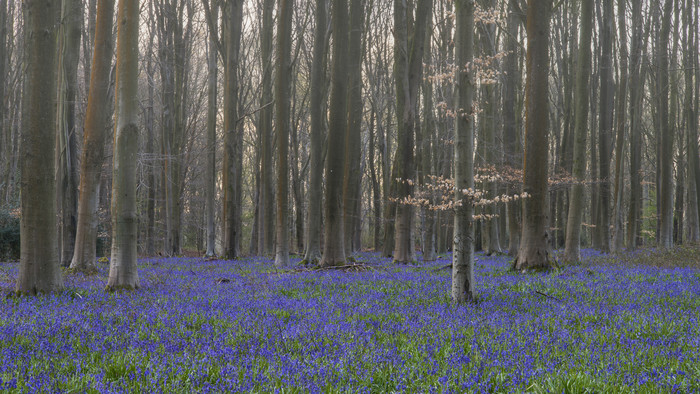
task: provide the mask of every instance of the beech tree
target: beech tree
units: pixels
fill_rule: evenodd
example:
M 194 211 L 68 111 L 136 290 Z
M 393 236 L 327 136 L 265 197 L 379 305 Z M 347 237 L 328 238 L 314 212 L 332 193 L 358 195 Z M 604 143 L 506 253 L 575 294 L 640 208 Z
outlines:
M 80 195 L 79 199 L 77 231 L 73 257 L 71 262 L 70 269 L 87 272 L 96 271 L 96 243 L 98 223 L 99 195 L 100 182 L 108 125 L 108 105 L 110 74 L 113 46 L 112 28 L 113 26 L 114 0 L 99 0 L 97 12 L 95 44 L 91 69 L 91 78 L 85 122 L 83 148 L 81 156 L 80 177 Z
M 525 105 L 526 116 L 525 123 L 525 149 L 523 165 L 523 191 L 530 197 L 523 200 L 522 229 L 519 253 L 512 264 L 516 270 L 532 269 L 549 269 L 552 263 L 549 251 L 549 235 L 547 229 L 548 220 L 547 215 L 548 163 L 549 91 L 549 23 L 551 8 L 551 0 L 528 0 L 527 4 L 526 29 L 527 39 Z
M 20 169 L 22 176 L 20 184 L 21 208 L 20 227 L 21 237 L 20 266 L 16 289 L 18 293 L 35 294 L 41 292 L 51 292 L 64 288 L 59 263 L 56 214 L 57 210 L 56 194 L 55 165 L 54 160 L 42 160 L 42 158 L 53 158 L 56 146 L 55 129 L 56 109 L 56 96 L 50 92 L 55 92 L 56 80 L 56 42 L 60 1 L 50 0 L 41 1 L 27 0 L 24 5 L 26 22 L 25 31 L 27 77 L 24 103 L 23 126 L 21 137 L 21 145 L 23 153 L 20 159 Z
M 463 303 L 475 300 L 474 257 L 474 246 L 473 242 L 474 234 L 473 208 L 469 193 L 473 192 L 474 182 L 473 173 L 474 129 L 473 97 L 474 93 L 474 71 L 472 66 L 474 38 L 474 9 L 475 5 L 473 0 L 455 0 L 456 20 L 456 31 L 455 58 L 457 66 L 456 73 L 455 132 L 454 157 L 455 179 L 455 204 L 454 243 L 452 266 L 452 285 L 451 296 L 453 301 L 457 303 Z
M 591 40 L 593 20 L 593 2 L 588 0 L 581 0 L 581 27 L 580 40 L 578 48 L 578 61 L 576 70 L 574 141 L 573 176 L 576 183 L 572 186 L 566 230 L 566 243 L 564 260 L 568 262 L 580 261 L 580 235 L 583 212 L 584 190 L 584 185 L 586 173 L 586 139 L 588 131 L 589 94 L 589 83 L 591 71 Z
M 109 275 L 107 286 L 109 290 L 134 289 L 140 286 L 137 266 L 137 219 L 136 186 L 138 142 L 138 101 L 137 97 L 138 79 L 138 54 L 139 0 L 119 0 L 117 19 L 118 23 L 117 40 L 115 125 L 112 200 L 112 245 Z

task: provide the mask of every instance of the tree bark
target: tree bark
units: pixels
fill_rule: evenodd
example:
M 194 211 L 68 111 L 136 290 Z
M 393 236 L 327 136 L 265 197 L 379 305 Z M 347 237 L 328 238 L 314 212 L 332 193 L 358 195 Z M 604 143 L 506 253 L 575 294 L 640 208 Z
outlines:
M 455 205 L 454 244 L 452 264 L 452 284 L 451 297 L 454 303 L 463 303 L 475 300 L 474 257 L 474 235 L 473 206 L 469 195 L 465 192 L 474 188 L 473 174 L 474 126 L 473 98 L 474 92 L 474 70 L 470 67 L 460 67 L 457 71 L 457 87 L 455 107 L 455 142 L 454 146 L 455 192 Z M 474 31 L 474 0 L 455 0 L 456 18 L 456 42 L 455 47 L 457 64 L 464 65 L 470 65 L 473 59 Z
M 215 218 L 216 196 L 216 141 L 217 99 L 218 71 L 216 41 L 217 37 L 213 36 L 218 32 L 218 4 L 214 4 L 212 8 L 212 15 L 213 31 L 209 32 L 210 36 L 208 42 L 208 98 L 207 121 L 207 133 L 206 188 L 206 249 L 205 256 L 210 257 L 216 254 L 215 248 L 216 238 Z
M 361 132 L 363 108 L 362 95 L 362 45 L 364 18 L 364 7 L 363 0 L 350 0 L 350 26 L 348 56 L 348 114 L 346 135 L 346 142 L 343 193 L 344 231 L 346 256 L 354 254 L 360 249 L 360 245 L 355 243 L 357 239 L 356 229 L 360 220 L 361 196 L 361 165 L 362 161 L 361 142 Z
M 329 112 L 328 150 L 326 157 L 326 184 L 324 208 L 325 218 L 323 255 L 320 264 L 322 266 L 335 266 L 344 265 L 346 261 L 344 238 L 343 204 L 342 197 L 345 148 L 345 132 L 347 125 L 347 103 L 348 83 L 347 79 L 348 49 L 347 43 L 349 35 L 348 19 L 348 5 L 347 0 L 332 0 L 332 41 L 331 92 Z
M 308 190 L 308 211 L 307 220 L 305 261 L 310 264 L 315 265 L 321 260 L 321 233 L 322 203 L 323 139 L 326 108 L 324 82 L 326 65 L 325 63 L 327 39 L 327 19 L 328 15 L 327 0 L 317 0 L 315 14 L 315 28 L 310 91 L 311 89 L 310 106 L 311 127 L 310 136 L 310 174 Z
M 224 142 L 223 178 L 224 203 L 222 217 L 223 223 L 223 256 L 227 259 L 232 260 L 239 257 L 240 237 L 237 226 L 240 216 L 240 207 L 237 200 L 237 192 L 241 185 L 237 184 L 238 172 L 237 164 L 238 120 L 238 79 L 239 51 L 241 35 L 242 17 L 242 0 L 230 0 L 226 16 L 226 58 L 224 70 L 225 76 L 224 101 L 224 127 L 225 131 Z
M 96 270 L 96 241 L 97 235 L 100 183 L 109 118 L 110 74 L 113 49 L 113 40 L 112 31 L 115 0 L 100 0 L 97 11 L 95 44 L 91 69 L 91 77 L 84 131 L 83 147 L 81 157 L 79 206 L 75 248 L 70 268 L 77 271 L 90 272 Z
M 272 121 L 273 100 L 272 81 L 272 51 L 274 26 L 273 22 L 274 0 L 264 0 L 261 30 L 261 62 L 263 73 L 262 79 L 261 110 L 259 120 L 259 132 L 261 136 L 261 180 L 262 186 L 260 199 L 261 215 L 259 230 L 259 250 L 262 255 L 271 255 L 274 251 L 274 204 L 272 148 L 273 144 Z
M 620 32 L 619 49 L 620 58 L 619 67 L 619 90 L 617 95 L 616 114 L 615 167 L 615 173 L 613 199 L 613 226 L 611 247 L 611 251 L 618 252 L 623 248 L 624 241 L 623 226 L 622 204 L 624 185 L 624 153 L 626 130 L 626 103 L 628 88 L 628 59 L 627 36 L 626 11 L 626 1 L 618 1 L 618 31 Z
M 549 102 L 548 98 L 549 56 L 549 22 L 551 7 L 551 0 L 528 0 L 527 19 L 526 25 L 527 37 L 526 85 L 525 90 L 526 100 L 525 149 L 523 166 L 524 170 L 523 190 L 530 196 L 523 201 L 523 214 L 522 233 L 519 252 L 514 262 L 515 270 L 536 269 L 549 269 L 552 263 L 549 250 L 549 238 L 547 230 L 548 148 L 548 126 Z
M 518 52 L 519 48 L 517 39 L 519 23 L 519 16 L 511 6 L 507 22 L 507 29 L 508 33 L 505 39 L 506 56 L 504 62 L 503 91 L 503 135 L 505 162 L 509 170 L 519 169 L 522 162 L 520 157 L 519 134 L 517 128 L 516 105 L 518 65 Z M 520 203 L 516 201 L 510 201 L 506 207 L 508 218 L 508 255 L 515 257 L 519 248 L 520 234 Z M 520 194 L 517 186 L 509 183 L 507 191 L 509 195 Z
M 614 89 L 613 68 L 614 13 L 612 0 L 603 0 L 602 20 L 600 24 L 601 57 L 599 65 L 600 69 L 600 105 L 598 147 L 599 159 L 599 179 L 600 183 L 599 196 L 591 196 L 599 199 L 597 227 L 600 243 L 600 250 L 608 254 L 610 249 L 610 168 L 611 152 L 610 148 L 613 129 Z
M 642 203 L 641 166 L 642 144 L 642 132 L 641 128 L 644 78 L 641 78 L 641 63 L 643 47 L 642 32 L 642 2 L 632 2 L 632 35 L 630 63 L 630 78 L 629 82 L 630 90 L 629 94 L 630 120 L 630 197 L 627 238 L 627 248 L 632 251 L 641 245 L 641 219 Z
M 55 172 L 55 164 L 53 160 L 41 160 L 54 157 L 55 143 L 56 96 L 50 92 L 55 92 L 56 80 L 56 45 L 58 13 L 60 2 L 48 0 L 41 2 L 29 0 L 25 2 L 25 60 L 27 76 L 25 84 L 23 127 L 21 138 L 21 147 L 20 170 L 22 175 L 20 184 L 21 212 L 20 222 L 21 244 L 20 266 L 16 289 L 18 293 L 33 294 L 56 291 L 63 289 L 63 281 L 59 265 L 56 213 L 57 212 Z
M 657 76 L 658 111 L 659 121 L 657 133 L 660 140 L 660 188 L 660 204 L 658 208 L 660 223 L 660 232 L 659 247 L 666 249 L 673 248 L 673 169 L 674 155 L 673 150 L 674 136 L 673 129 L 670 124 L 669 113 L 669 39 L 671 24 L 671 17 L 675 2 L 671 0 L 666 0 L 664 4 L 663 17 L 656 48 Z
M 116 121 L 114 144 L 113 183 L 112 188 L 112 218 L 113 234 L 109 276 L 107 286 L 108 290 L 134 289 L 139 287 L 139 279 L 137 267 L 137 223 L 136 182 L 138 157 L 138 68 L 139 0 L 119 0 L 118 12 L 117 55 L 117 71 L 115 115 Z

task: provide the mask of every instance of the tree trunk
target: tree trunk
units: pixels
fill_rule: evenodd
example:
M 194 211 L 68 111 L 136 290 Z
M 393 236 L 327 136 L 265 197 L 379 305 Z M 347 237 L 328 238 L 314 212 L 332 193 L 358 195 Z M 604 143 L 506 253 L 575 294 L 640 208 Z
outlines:
M 668 0 L 664 4 L 663 19 L 656 46 L 657 78 L 657 83 L 659 127 L 657 131 L 660 141 L 660 182 L 660 205 L 658 209 L 660 224 L 660 232 L 659 247 L 666 249 L 673 248 L 673 167 L 674 155 L 673 151 L 674 135 L 669 118 L 669 63 L 668 52 L 671 21 L 671 15 L 676 1 Z
M 226 60 L 224 69 L 225 77 L 224 100 L 224 127 L 225 131 L 224 144 L 223 177 L 224 204 L 222 217 L 223 225 L 223 256 L 227 259 L 232 260 L 239 257 L 240 235 L 237 230 L 237 220 L 240 216 L 240 207 L 237 203 L 237 189 L 242 186 L 237 183 L 237 166 L 238 118 L 238 76 L 239 54 L 242 20 L 242 0 L 230 0 L 226 16 Z
M 578 48 L 578 62 L 576 71 L 575 106 L 574 157 L 573 176 L 576 183 L 572 188 L 567 221 L 566 242 L 564 260 L 568 262 L 580 261 L 580 238 L 585 192 L 584 184 L 586 173 L 586 140 L 588 124 L 589 100 L 589 80 L 591 72 L 591 39 L 593 19 L 593 1 L 583 1 L 581 11 L 581 25 L 580 42 Z
M 58 206 L 60 219 L 59 224 L 60 232 L 59 251 L 61 262 L 61 266 L 68 267 L 71 262 L 75 242 L 77 219 L 78 187 L 78 163 L 76 115 L 76 101 L 78 85 L 77 81 L 79 56 L 83 17 L 82 0 L 63 0 L 61 11 L 61 25 L 59 33 L 58 64 L 57 136 L 56 162 L 57 168 Z
M 518 65 L 518 52 L 519 48 L 517 39 L 519 22 L 519 15 L 511 8 L 508 16 L 507 25 L 508 34 L 505 40 L 506 55 L 504 62 L 503 89 L 503 137 L 505 162 L 509 170 L 519 169 L 522 161 L 520 157 L 519 134 L 517 128 L 516 105 Z M 510 201 L 506 207 L 508 218 L 508 255 L 515 257 L 519 248 L 520 234 L 520 203 L 516 201 Z M 518 186 L 511 183 L 506 190 L 509 195 L 519 194 Z
M 137 223 L 136 182 L 138 158 L 138 68 L 139 0 L 119 0 L 117 44 L 117 73 L 115 114 L 116 122 L 115 133 L 112 196 L 112 225 L 113 234 L 109 276 L 107 286 L 108 290 L 134 289 L 139 287 L 139 278 L 137 268 Z
M 114 7 L 114 0 L 100 0 L 97 12 L 95 44 L 91 69 L 91 77 L 84 131 L 83 147 L 81 156 L 80 187 L 77 228 L 74 252 L 70 268 L 77 271 L 87 272 L 96 271 L 96 240 L 97 236 L 100 183 L 109 118 L 110 74 L 113 49 L 113 38 L 112 34 Z
M 263 12 L 261 28 L 261 62 L 263 73 L 262 79 L 261 110 L 259 120 L 259 132 L 261 136 L 261 180 L 262 186 L 260 199 L 261 213 L 259 232 L 259 252 L 264 255 L 271 255 L 274 251 L 274 203 L 272 145 L 273 147 L 272 116 L 273 112 L 272 71 L 273 66 L 272 57 L 273 34 L 274 28 L 273 22 L 274 0 L 263 0 Z
M 325 116 L 326 111 L 324 82 L 326 65 L 325 60 L 326 56 L 327 18 L 327 0 L 318 0 L 316 4 L 315 19 L 315 28 L 310 91 L 310 114 L 311 120 L 310 143 L 310 174 L 308 190 L 308 211 L 307 220 L 305 262 L 314 265 L 318 264 L 321 257 L 321 249 L 320 242 L 321 236 L 322 200 L 323 140 Z
M 518 270 L 531 269 L 549 269 L 552 264 L 549 251 L 549 238 L 547 230 L 548 148 L 548 124 L 549 102 L 548 98 L 549 56 L 549 22 L 551 7 L 551 0 L 528 0 L 526 29 L 527 33 L 527 53 L 526 72 L 527 78 L 525 91 L 526 99 L 525 150 L 523 166 L 524 170 L 523 190 L 530 196 L 523 201 L 523 214 L 522 233 L 519 252 L 514 262 L 514 268 Z
M 16 287 L 17 292 L 32 294 L 56 291 L 63 288 L 63 281 L 59 264 L 56 214 L 57 210 L 56 196 L 55 167 L 54 161 L 40 159 L 54 157 L 55 143 L 56 96 L 49 92 L 55 92 L 56 81 L 55 60 L 58 13 L 60 2 L 50 0 L 39 2 L 28 0 L 25 4 L 25 55 L 26 73 L 23 122 L 20 165 L 22 177 L 20 182 L 21 210 L 20 224 L 21 238 L 21 250 L 19 276 Z
M 693 77 L 695 77 L 695 83 L 699 83 L 697 80 L 699 75 L 696 68 L 694 76 L 690 70 L 694 69 L 697 52 L 697 18 L 693 15 L 694 5 L 693 0 L 686 0 L 686 5 L 683 9 L 686 32 L 685 37 L 686 43 L 684 53 L 685 79 L 685 113 L 688 131 L 687 151 L 688 161 L 688 204 L 689 208 L 687 213 L 688 217 L 688 241 L 696 243 L 700 240 L 700 222 L 698 205 L 700 201 L 700 165 L 698 143 L 698 132 L 697 103 L 699 91 L 694 83 Z
M 361 194 L 361 165 L 362 161 L 361 142 L 361 132 L 363 108 L 362 95 L 362 50 L 364 15 L 364 7 L 363 0 L 350 0 L 350 27 L 348 55 L 348 114 L 346 136 L 346 144 L 343 193 L 344 231 L 346 256 L 352 255 L 360 249 L 360 244 L 355 244 L 356 236 L 355 231 L 360 220 Z
M 623 248 L 624 239 L 623 226 L 622 204 L 624 184 L 624 152 L 626 129 L 626 106 L 628 74 L 628 61 L 626 13 L 626 1 L 618 1 L 618 30 L 620 32 L 619 52 L 620 62 L 619 90 L 617 96 L 616 113 L 617 119 L 616 128 L 615 151 L 615 172 L 613 202 L 613 226 L 611 247 L 611 251 L 618 252 Z
M 454 246 L 452 264 L 452 286 L 451 295 L 453 302 L 464 303 L 475 300 L 474 257 L 474 248 L 473 241 L 474 235 L 473 206 L 470 196 L 464 191 L 473 189 L 474 185 L 473 175 L 474 119 L 475 115 L 472 103 L 474 92 L 474 69 L 460 67 L 457 73 L 457 88 L 455 108 L 456 115 L 455 126 L 455 154 L 454 158 L 455 178 L 455 207 Z M 456 14 L 456 60 L 458 64 L 471 64 L 473 57 L 474 25 L 474 0 L 457 0 L 455 4 Z
M 628 221 L 627 246 L 630 251 L 641 245 L 641 222 L 642 200 L 641 170 L 642 142 L 642 118 L 643 88 L 644 78 L 641 78 L 641 63 L 643 47 L 642 38 L 642 2 L 632 2 L 632 35 L 630 63 L 630 78 L 629 82 L 630 90 L 629 94 L 630 118 L 630 198 Z
M 288 207 L 289 185 L 289 143 L 291 83 L 292 74 L 291 53 L 291 36 L 293 0 L 279 0 L 278 6 L 277 45 L 276 73 L 275 92 L 277 164 L 276 248 L 274 265 L 278 268 L 283 268 L 290 265 L 289 250 L 289 223 Z
M 393 260 L 398 263 L 409 263 L 415 260 L 413 246 L 413 230 L 414 214 L 412 205 L 402 202 L 412 195 L 415 174 L 414 149 L 416 117 L 419 90 L 422 77 L 423 55 L 428 22 L 428 18 L 432 16 L 432 0 L 418 0 L 415 11 L 416 19 L 412 22 L 413 8 L 409 9 L 403 0 L 394 0 L 395 37 L 394 50 L 395 64 L 394 69 L 396 85 L 398 125 L 396 160 L 398 184 L 396 197 L 399 202 L 396 207 L 395 240 Z M 409 37 L 408 25 L 412 25 L 412 33 Z
M 329 118 L 328 149 L 326 159 L 325 221 L 323 254 L 320 266 L 333 266 L 344 265 L 346 261 L 344 239 L 343 201 L 342 200 L 345 147 L 345 139 L 348 84 L 347 78 L 348 68 L 348 46 L 347 42 L 349 36 L 347 0 L 332 0 L 332 45 L 331 90 Z
M 435 205 L 433 193 L 426 186 L 429 182 L 429 177 L 433 175 L 432 166 L 432 138 L 435 133 L 435 120 L 433 114 L 434 107 L 433 98 L 433 84 L 431 78 L 429 77 L 424 79 L 423 86 L 423 124 L 418 133 L 417 144 L 419 151 L 420 162 L 419 183 L 422 189 L 423 197 L 429 201 L 429 205 Z M 423 261 L 434 261 L 437 259 L 435 243 L 435 212 L 431 206 L 421 206 L 421 233 L 422 237 L 421 241 L 422 255 Z M 432 21 L 429 20 L 428 34 L 426 34 L 425 39 L 426 64 L 433 65 L 431 53 L 432 44 Z
M 206 249 L 205 256 L 210 257 L 216 254 L 215 247 L 216 235 L 215 218 L 216 196 L 216 140 L 217 102 L 218 68 L 217 60 L 216 39 L 214 35 L 217 31 L 218 11 L 218 4 L 214 4 L 212 8 L 212 15 L 213 31 L 209 32 L 210 36 L 208 42 L 208 94 L 207 127 L 206 194 Z
M 600 250 L 607 254 L 610 250 L 610 168 L 611 152 L 610 148 L 613 125 L 614 92 L 613 65 L 614 13 L 612 0 L 603 0 L 602 20 L 599 25 L 600 29 L 601 54 L 599 66 L 600 70 L 600 92 L 598 141 L 599 183 L 599 195 L 592 195 L 592 198 L 598 198 L 598 216 L 595 221 Z

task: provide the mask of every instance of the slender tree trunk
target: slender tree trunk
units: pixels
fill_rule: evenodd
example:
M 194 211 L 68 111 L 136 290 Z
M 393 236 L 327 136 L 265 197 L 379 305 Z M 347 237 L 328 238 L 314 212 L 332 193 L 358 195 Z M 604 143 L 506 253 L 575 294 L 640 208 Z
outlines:
M 518 51 L 519 47 L 517 41 L 519 21 L 519 16 L 511 6 L 507 22 L 507 29 L 508 33 L 505 39 L 506 53 L 504 62 L 503 91 L 503 135 L 505 162 L 510 170 L 519 169 L 522 162 L 520 157 L 519 134 L 517 129 L 516 106 L 518 63 Z M 518 252 L 520 238 L 520 203 L 511 200 L 506 207 L 508 217 L 509 255 L 514 257 Z M 509 184 L 507 191 L 509 195 L 520 194 L 515 184 Z
M 112 33 L 114 9 L 114 0 L 99 0 L 97 12 L 95 46 L 92 60 L 90 85 L 84 131 L 83 147 L 81 158 L 79 206 L 75 248 L 70 268 L 77 271 L 90 272 L 96 270 L 96 241 L 97 235 L 100 183 L 109 118 L 110 74 L 113 49 L 113 38 Z
M 613 226 L 611 247 L 611 251 L 616 252 L 620 251 L 623 247 L 624 240 L 623 227 L 622 203 L 624 186 L 624 153 L 626 130 L 626 106 L 628 74 L 628 61 L 626 11 L 626 1 L 618 1 L 618 30 L 620 33 L 619 52 L 620 56 L 619 69 L 619 90 L 617 96 L 616 113 L 617 119 L 616 128 L 615 151 L 615 173 L 613 203 Z
M 75 242 L 77 219 L 78 189 L 78 163 L 76 115 L 76 101 L 78 85 L 77 81 L 79 56 L 83 17 L 82 0 L 63 0 L 61 11 L 61 25 L 58 39 L 59 45 L 58 52 L 57 125 L 57 146 L 56 155 L 57 161 L 58 205 L 60 221 L 59 223 L 60 233 L 59 251 L 62 266 L 68 267 L 71 262 Z
M 674 158 L 673 149 L 674 135 L 669 118 L 669 63 L 668 52 L 672 10 L 676 1 L 668 0 L 664 4 L 663 17 L 656 48 L 657 76 L 657 90 L 659 107 L 658 112 L 660 129 L 656 132 L 660 139 L 660 191 L 660 205 L 658 209 L 660 221 L 660 232 L 659 247 L 669 250 L 673 245 L 673 162 Z
M 7 73 L 8 69 L 7 52 L 7 0 L 0 0 L 0 98 L 3 98 L 0 102 L 0 154 L 4 154 L 8 157 L 6 154 L 9 143 L 9 130 L 6 126 L 6 106 L 5 101 L 7 80 L 9 79 Z M 0 176 L 6 175 L 6 169 L 11 166 L 6 160 L 0 163 Z M 0 195 L 5 195 L 4 191 L 9 187 L 6 183 L 7 178 L 2 178 L 2 182 L 0 182 Z
M 630 91 L 629 96 L 630 104 L 630 199 L 628 221 L 627 244 L 628 249 L 633 250 L 641 245 L 641 226 L 642 192 L 641 178 L 642 132 L 641 127 L 643 86 L 644 78 L 641 78 L 641 63 L 643 47 L 642 38 L 642 2 L 632 2 L 632 35 L 630 65 Z
M 239 54 L 242 20 L 242 0 L 230 0 L 226 16 L 226 49 L 224 103 L 224 126 L 225 130 L 224 145 L 223 179 L 224 201 L 222 218 L 223 222 L 223 256 L 227 259 L 235 259 L 239 257 L 240 235 L 237 231 L 237 220 L 240 208 L 237 203 L 237 190 L 241 185 L 237 184 L 237 156 L 236 158 L 238 135 L 238 76 Z
M 693 13 L 694 9 L 694 0 L 687 0 L 683 8 L 685 27 L 685 42 L 684 59 L 685 77 L 685 113 L 688 132 L 687 137 L 688 175 L 688 202 L 687 221 L 689 229 L 688 234 L 688 240 L 693 243 L 700 241 L 700 222 L 698 205 L 700 201 L 700 165 L 698 143 L 698 122 L 696 105 L 699 91 L 694 83 L 694 76 L 696 83 L 699 75 L 697 70 L 694 66 L 697 55 L 697 19 Z
M 115 116 L 116 120 L 114 150 L 112 197 L 112 224 L 113 230 L 110 269 L 107 288 L 111 290 L 139 288 L 139 278 L 137 268 L 137 224 L 136 183 L 138 157 L 138 68 L 139 0 L 119 0 L 117 44 L 117 71 Z
M 344 229 L 346 256 L 354 254 L 360 249 L 360 245 L 354 243 L 356 238 L 355 231 L 360 220 L 361 180 L 361 133 L 363 106 L 362 99 L 362 45 L 364 18 L 364 7 L 363 0 L 350 0 L 350 27 L 348 55 L 348 115 L 345 146 L 346 144 L 343 193 Z
M 548 124 L 549 102 L 548 96 L 549 60 L 549 22 L 551 7 L 551 0 L 528 0 L 526 29 L 527 33 L 527 55 L 526 72 L 527 78 L 525 90 L 526 101 L 525 150 L 523 166 L 524 170 L 523 190 L 530 196 L 523 201 L 523 214 L 522 233 L 519 252 L 514 262 L 514 268 L 518 270 L 529 269 L 548 269 L 551 265 L 547 227 L 548 151 Z
M 424 193 L 428 193 L 422 198 L 427 198 L 430 205 L 434 205 L 435 201 L 432 194 L 427 188 L 429 181 L 429 177 L 433 175 L 432 166 L 432 137 L 435 133 L 435 121 L 433 113 L 434 108 L 433 97 L 433 84 L 431 78 L 429 77 L 424 79 L 423 86 L 423 124 L 418 133 L 417 145 L 419 149 L 420 165 L 419 182 Z M 421 206 L 421 229 L 422 238 L 421 242 L 422 252 L 423 261 L 433 261 L 437 259 L 435 243 L 435 211 L 429 206 Z M 431 47 L 432 49 L 432 21 L 429 20 L 428 34 L 426 34 L 425 39 L 426 64 L 432 65 Z
M 55 64 L 56 42 L 60 2 L 48 0 L 41 2 L 26 0 L 25 5 L 25 62 L 27 69 L 24 101 L 23 128 L 21 136 L 21 148 L 20 169 L 22 176 L 20 184 L 21 210 L 20 224 L 21 242 L 20 268 L 16 288 L 16 292 L 32 294 L 55 291 L 63 288 L 63 281 L 59 265 L 56 213 L 57 209 L 56 196 L 55 161 L 40 159 L 54 157 L 55 143 L 56 96 L 49 92 L 55 92 L 56 80 Z
M 575 132 L 573 176 L 576 182 L 572 188 L 568 214 L 566 236 L 566 244 L 564 260 L 568 262 L 580 261 L 580 238 L 585 192 L 584 184 L 586 173 L 586 142 L 589 106 L 589 80 L 591 72 L 591 39 L 593 19 L 593 1 L 583 1 L 581 12 L 581 30 L 576 73 L 575 112 Z
M 212 20 L 214 31 L 209 31 L 208 52 L 208 95 L 207 128 L 206 193 L 206 250 L 205 255 L 209 257 L 216 255 L 215 248 L 216 235 L 215 228 L 216 184 L 216 132 L 217 108 L 217 91 L 218 71 L 216 41 L 217 38 L 214 35 L 218 29 L 218 4 L 214 4 L 212 8 Z
M 455 154 L 454 158 L 455 178 L 455 206 L 454 243 L 452 266 L 452 286 L 451 295 L 453 302 L 463 303 L 475 300 L 474 257 L 474 234 L 473 207 L 470 196 L 463 192 L 474 188 L 473 174 L 474 122 L 475 115 L 471 109 L 474 92 L 474 71 L 468 68 L 460 67 L 457 72 L 457 88 L 455 108 L 456 115 L 455 126 Z M 473 57 L 474 27 L 474 0 L 455 0 L 456 16 L 456 60 L 458 64 L 471 64 Z
M 272 73 L 273 64 L 272 59 L 273 32 L 274 30 L 273 15 L 275 0 L 264 0 L 261 30 L 261 57 L 263 74 L 262 79 L 261 109 L 259 121 L 259 131 L 262 140 L 261 149 L 261 178 L 262 186 L 260 199 L 262 208 L 259 232 L 260 253 L 264 255 L 271 255 L 274 251 L 274 203 L 272 145 L 273 147 L 272 118 L 273 111 Z
M 326 159 L 325 223 L 324 232 L 324 248 L 320 266 L 332 266 L 343 265 L 346 261 L 344 239 L 343 203 L 342 199 L 345 146 L 345 139 L 348 84 L 347 78 L 348 68 L 348 48 L 347 43 L 349 35 L 347 0 L 332 0 L 332 41 L 331 91 L 329 115 L 328 149 Z
M 275 89 L 277 164 L 277 183 L 276 248 L 274 265 L 278 268 L 283 268 L 290 265 L 289 250 L 289 218 L 288 211 L 289 179 L 289 143 L 290 121 L 290 108 L 292 68 L 291 61 L 291 36 L 293 0 L 279 0 L 278 7 L 276 76 Z
M 601 56 L 600 63 L 600 110 L 598 146 L 599 176 L 600 183 L 599 196 L 591 196 L 599 199 L 599 219 L 596 224 L 599 234 L 601 250 L 607 254 L 610 250 L 610 168 L 611 152 L 610 147 L 613 128 L 614 89 L 613 72 L 614 13 L 612 0 L 603 0 L 603 16 L 600 25 Z
M 415 12 L 416 18 L 414 22 L 410 20 L 414 10 L 406 8 L 406 3 L 401 0 L 394 0 L 395 39 L 394 50 L 395 64 L 394 68 L 396 84 L 398 125 L 397 142 L 397 149 L 395 163 L 398 167 L 397 176 L 400 180 L 397 184 L 397 198 L 399 202 L 396 207 L 395 240 L 393 260 L 398 263 L 409 263 L 415 260 L 413 246 L 413 228 L 414 214 L 412 205 L 400 202 L 412 195 L 415 169 L 414 145 L 418 103 L 418 95 L 422 76 L 423 56 L 428 17 L 432 17 L 432 0 L 418 0 Z M 409 37 L 408 31 L 409 21 L 412 26 L 412 33 Z
M 311 89 L 310 106 L 311 127 L 310 138 L 310 174 L 308 190 L 308 211 L 307 220 L 305 261 L 310 264 L 315 265 L 319 262 L 321 255 L 320 237 L 321 238 L 322 198 L 323 140 L 325 115 L 325 95 L 324 86 L 326 49 L 327 13 L 327 0 L 318 0 L 316 4 L 315 19 L 315 28 L 310 91 Z

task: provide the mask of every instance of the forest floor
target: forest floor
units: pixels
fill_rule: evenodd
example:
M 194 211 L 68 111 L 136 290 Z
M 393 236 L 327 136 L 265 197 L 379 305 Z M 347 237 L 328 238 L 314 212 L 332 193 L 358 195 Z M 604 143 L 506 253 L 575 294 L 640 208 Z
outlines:
M 141 289 L 130 293 L 105 293 L 107 265 L 101 263 L 98 275 L 65 274 L 67 290 L 55 295 L 0 299 L 0 391 L 5 392 L 348 392 L 597 392 L 698 392 L 700 388 L 700 249 L 686 248 L 668 254 L 646 251 L 617 256 L 603 256 L 585 250 L 586 262 L 547 273 L 517 273 L 510 270 L 509 258 L 478 255 L 476 266 L 478 303 L 455 307 L 449 300 L 450 270 L 440 269 L 450 262 L 449 255 L 435 262 L 398 267 L 372 253 L 358 254 L 363 270 L 274 270 L 270 259 L 250 258 L 237 261 L 207 261 L 195 258 L 147 259 L 140 261 Z M 17 263 L 0 263 L 0 289 L 9 294 L 17 276 Z

